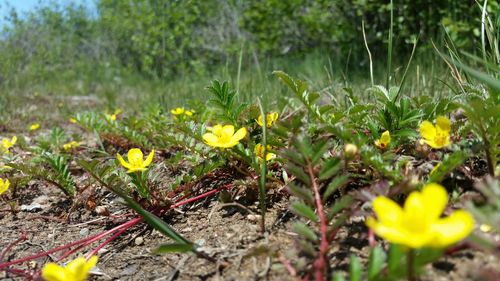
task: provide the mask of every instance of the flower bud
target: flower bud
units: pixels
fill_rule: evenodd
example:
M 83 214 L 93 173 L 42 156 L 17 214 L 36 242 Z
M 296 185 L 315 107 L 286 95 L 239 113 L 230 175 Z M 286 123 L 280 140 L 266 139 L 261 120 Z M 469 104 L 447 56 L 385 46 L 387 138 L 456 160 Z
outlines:
M 358 147 L 354 144 L 349 143 L 344 146 L 344 156 L 349 159 L 352 159 L 358 152 Z

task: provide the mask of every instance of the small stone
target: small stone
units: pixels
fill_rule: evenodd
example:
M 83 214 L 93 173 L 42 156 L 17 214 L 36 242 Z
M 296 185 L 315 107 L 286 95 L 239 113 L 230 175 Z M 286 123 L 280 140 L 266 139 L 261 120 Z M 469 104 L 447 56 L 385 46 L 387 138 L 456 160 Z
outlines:
M 80 230 L 79 234 L 82 236 L 87 236 L 89 233 L 90 232 L 88 228 L 84 228 Z
M 110 214 L 107 208 L 103 206 L 98 206 L 95 208 L 95 212 L 100 215 L 106 216 L 110 216 L 108 215 Z
M 261 216 L 259 215 L 249 214 L 248 216 L 247 214 L 247 219 L 250 221 L 255 222 L 259 221 L 261 218 Z
M 136 238 L 135 239 L 134 241 L 135 245 L 139 246 L 144 244 L 144 240 L 143 237 L 140 236 Z

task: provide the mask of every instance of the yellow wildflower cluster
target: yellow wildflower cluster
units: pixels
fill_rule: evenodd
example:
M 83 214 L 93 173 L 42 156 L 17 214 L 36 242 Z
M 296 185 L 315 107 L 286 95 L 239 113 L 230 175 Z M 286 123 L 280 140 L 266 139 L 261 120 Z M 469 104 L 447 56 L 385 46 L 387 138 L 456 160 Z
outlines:
M 63 149 L 66 151 L 68 151 L 76 148 L 80 146 L 80 144 L 79 143 L 75 141 L 70 141 L 72 142 L 69 142 L 63 145 Z
M 266 115 L 266 119 L 267 127 L 271 127 L 278 119 L 278 114 L 277 112 L 273 112 L 271 113 Z M 262 127 L 263 125 L 262 115 L 261 117 L 260 115 L 256 121 L 258 125 Z
M 192 116 L 195 112 L 194 110 L 187 110 L 183 107 L 178 107 L 176 108 L 171 110 L 171 113 L 176 116 L 184 114 L 184 115 L 188 116 Z
M 259 143 L 260 144 L 256 144 L 254 148 L 254 152 L 257 157 L 259 161 L 259 162 L 263 162 L 264 159 L 267 161 L 269 161 L 275 158 L 276 156 L 276 154 L 268 152 L 266 154 L 264 158 L 264 145 L 263 147 L 263 145 Z M 267 145 L 266 148 L 267 151 L 271 150 L 272 148 L 271 146 Z

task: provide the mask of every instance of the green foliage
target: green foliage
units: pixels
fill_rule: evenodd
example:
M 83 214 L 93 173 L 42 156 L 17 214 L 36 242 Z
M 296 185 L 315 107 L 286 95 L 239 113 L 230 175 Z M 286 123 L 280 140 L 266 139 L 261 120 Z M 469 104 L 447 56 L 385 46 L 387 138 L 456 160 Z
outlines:
M 237 94 L 238 94 L 235 90 L 230 88 L 229 84 L 226 80 L 221 84 L 218 80 L 213 80 L 211 86 L 207 87 L 208 91 L 212 94 L 212 98 L 208 100 L 208 105 L 212 107 L 216 114 L 214 117 L 217 120 L 230 123 L 234 125 L 237 125 L 240 116 L 244 109 L 248 106 L 244 103 L 239 103 L 237 98 Z

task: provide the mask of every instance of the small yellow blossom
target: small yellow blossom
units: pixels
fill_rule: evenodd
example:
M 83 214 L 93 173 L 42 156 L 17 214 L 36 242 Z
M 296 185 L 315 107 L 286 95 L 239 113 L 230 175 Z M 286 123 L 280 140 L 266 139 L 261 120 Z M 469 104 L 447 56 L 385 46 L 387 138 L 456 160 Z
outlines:
M 77 123 L 77 119 L 72 117 L 70 119 L 69 117 L 69 122 L 74 124 Z
M 106 119 L 110 122 L 116 121 L 117 117 L 117 115 L 115 114 L 105 114 Z
M 344 146 L 344 156 L 347 158 L 353 158 L 358 152 L 358 148 L 355 144 L 349 143 Z
M 144 155 L 143 154 L 141 150 L 137 148 L 133 148 L 128 151 L 127 157 L 129 162 L 126 162 L 120 154 L 117 154 L 117 158 L 122 166 L 129 170 L 126 172 L 129 173 L 146 170 L 146 167 L 150 165 L 152 162 L 154 155 L 154 150 L 151 151 L 145 160 L 143 160 Z
M 206 128 L 212 133 L 205 133 L 203 136 L 203 140 L 209 145 L 213 147 L 228 148 L 232 147 L 238 144 L 240 140 L 241 140 L 246 136 L 247 132 L 246 128 L 240 128 L 235 134 L 235 129 L 233 125 L 224 125 L 224 126 L 220 124 L 210 128 Z
M 185 113 L 185 115 L 190 116 L 194 116 L 192 115 L 196 112 L 193 110 L 186 110 Z
M 444 248 L 465 238 L 470 234 L 474 227 L 474 220 L 472 216 L 469 212 L 462 210 L 457 210 L 447 217 L 440 218 L 445 208 L 448 200 L 448 195 L 445 189 L 439 184 L 432 183 L 424 186 L 421 192 L 415 191 L 410 194 L 406 200 L 403 208 L 389 198 L 383 196 L 379 196 L 374 199 L 372 203 L 373 209 L 377 216 L 378 221 L 372 217 L 367 218 L 366 225 L 370 228 L 378 235 L 392 243 L 404 245 L 414 249 L 425 247 L 438 248 Z
M 419 128 L 421 136 L 423 137 L 425 143 L 432 147 L 437 149 L 445 147 L 449 145 L 450 141 L 451 121 L 445 117 L 439 116 L 436 120 L 436 125 L 434 126 L 431 122 L 427 121 L 423 121 Z
M 375 143 L 376 146 L 381 149 L 386 149 L 390 143 L 391 139 L 390 132 L 386 130 L 387 131 L 383 132 L 379 140 L 376 140 Z
M 70 262 L 64 267 L 60 266 L 55 263 L 49 263 L 44 266 L 42 270 L 42 276 L 44 280 L 49 281 L 85 281 L 88 277 L 90 270 L 97 264 L 98 258 L 97 256 L 93 256 L 87 261 L 84 257 L 80 257 Z
M 11 140 L 7 139 L 8 138 L 3 138 L 2 141 L 2 151 L 5 155 L 6 154 L 8 153 L 10 148 L 14 146 L 14 145 L 17 141 L 17 137 L 15 136 L 13 136 Z
M 8 179 L 4 179 L 6 180 L 0 178 L 0 195 L 6 192 L 8 189 L 10 185 L 10 181 Z
M 257 157 L 259 161 L 259 162 L 263 162 L 264 156 L 264 147 L 263 145 L 259 143 L 260 144 L 256 144 L 254 148 L 254 152 Z M 276 156 L 276 154 L 268 152 L 265 157 L 266 161 L 268 161 L 275 158 Z M 267 145 L 267 147 L 266 145 L 267 151 L 271 150 L 271 146 Z
M 63 145 L 63 149 L 67 151 L 70 150 L 71 150 L 80 146 L 80 144 L 79 143 L 75 141 L 70 141 L 72 142 L 69 142 Z
M 266 119 L 267 127 L 271 127 L 278 119 L 278 114 L 277 112 L 273 112 L 271 113 L 266 115 Z M 256 121 L 258 125 L 262 127 L 263 126 L 262 115 L 260 115 Z
M 180 115 L 185 113 L 185 109 L 182 107 L 178 107 L 176 108 L 171 110 L 171 113 L 174 115 Z
M 30 124 L 29 130 L 31 131 L 35 131 L 39 129 L 40 128 L 40 124 L 39 123 L 35 123 L 31 125 Z

